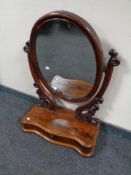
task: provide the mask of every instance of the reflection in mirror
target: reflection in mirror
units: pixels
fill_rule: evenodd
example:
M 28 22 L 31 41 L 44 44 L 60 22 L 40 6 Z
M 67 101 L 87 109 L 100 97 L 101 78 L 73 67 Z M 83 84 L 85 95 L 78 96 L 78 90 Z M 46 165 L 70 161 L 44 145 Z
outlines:
M 89 40 L 85 34 L 80 27 L 73 23 L 69 21 L 61 19 L 54 19 L 48 21 L 38 30 L 36 40 L 36 54 L 39 67 L 41 72 L 43 76 L 48 82 L 51 87 L 56 91 L 60 93 L 65 96 L 72 98 L 80 98 L 86 96 L 92 89 L 95 82 L 96 74 L 96 63 L 95 54 L 92 46 Z

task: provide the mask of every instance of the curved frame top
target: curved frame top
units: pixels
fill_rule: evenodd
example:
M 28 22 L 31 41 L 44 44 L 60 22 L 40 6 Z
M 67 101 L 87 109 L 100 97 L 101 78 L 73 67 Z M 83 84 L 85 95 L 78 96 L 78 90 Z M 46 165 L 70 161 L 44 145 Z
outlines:
M 71 102 L 85 102 L 92 98 L 96 93 L 101 83 L 104 68 L 103 59 L 103 53 L 101 45 L 99 40 L 94 30 L 90 25 L 90 24 L 80 17 L 70 12 L 64 11 L 56 11 L 47 14 L 40 18 L 34 25 L 31 32 L 29 44 L 29 50 L 28 55 L 29 63 L 32 75 L 37 86 L 40 92 L 39 91 L 40 94 L 48 99 L 52 105 L 56 105 L 55 98 L 59 98 L 66 101 Z M 42 75 L 38 65 L 36 53 L 36 39 L 37 33 L 40 27 L 44 25 L 43 24 L 50 20 L 54 20 L 53 19 L 64 19 L 76 24 L 77 25 L 80 27 L 90 41 L 92 45 L 95 55 L 97 68 L 95 81 L 94 85 L 92 89 L 87 96 L 86 96 L 79 98 L 72 98 L 65 96 L 62 94 L 54 90 L 50 86 L 46 80 Z

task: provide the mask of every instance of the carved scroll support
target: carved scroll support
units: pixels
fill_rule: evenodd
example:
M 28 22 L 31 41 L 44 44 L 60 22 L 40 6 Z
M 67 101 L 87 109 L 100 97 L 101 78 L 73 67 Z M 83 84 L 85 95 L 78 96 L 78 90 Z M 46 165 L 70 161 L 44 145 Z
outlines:
M 33 84 L 36 89 L 37 87 L 36 93 L 39 97 L 39 103 L 41 107 L 45 107 L 50 109 L 53 110 L 55 109 L 56 105 L 54 100 L 51 100 L 50 95 L 46 94 L 47 93 L 42 90 L 41 89 L 41 83 L 39 81 L 40 78 L 37 78 L 41 75 L 39 73 L 36 77 L 35 74 L 37 73 L 34 73 L 34 64 L 32 64 L 30 57 L 30 43 L 28 41 L 24 44 L 26 45 L 23 47 L 24 53 L 25 51 L 28 55 L 29 67 L 30 65 L 31 72 L 34 79 L 35 83 Z
M 78 119 L 85 121 L 89 121 L 94 124 L 96 124 L 98 120 L 99 119 L 97 119 L 91 116 L 94 116 L 97 110 L 99 110 L 99 104 L 102 104 L 103 103 L 103 99 L 102 97 L 104 94 L 105 90 L 106 90 L 109 83 L 111 79 L 114 67 L 114 66 L 118 66 L 120 63 L 121 62 L 117 59 L 118 53 L 113 49 L 112 48 L 109 52 L 110 58 L 106 67 L 105 72 L 105 76 L 102 84 L 99 91 L 95 97 L 95 98 L 92 99 L 89 103 L 79 107 L 76 110 L 76 116 L 74 116 Z
M 39 103 L 41 107 L 51 108 L 50 107 L 50 102 L 45 96 L 44 98 L 40 91 L 38 87 L 37 83 L 35 83 L 33 84 L 36 89 L 37 87 L 36 93 L 39 97 Z

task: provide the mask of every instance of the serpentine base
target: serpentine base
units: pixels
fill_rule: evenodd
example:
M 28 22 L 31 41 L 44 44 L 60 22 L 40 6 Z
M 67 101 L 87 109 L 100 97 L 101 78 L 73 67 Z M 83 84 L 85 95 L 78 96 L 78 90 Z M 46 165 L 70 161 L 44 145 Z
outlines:
M 28 113 L 21 119 L 22 129 L 23 131 L 27 132 L 31 132 L 35 133 L 48 141 L 52 142 L 52 143 L 72 148 L 74 149 L 83 156 L 85 157 L 89 157 L 93 155 L 94 150 L 100 127 L 100 120 L 96 125 L 89 122 L 83 122 L 78 120 L 74 117 L 75 113 L 75 112 L 68 109 L 62 108 L 58 108 L 54 111 L 52 111 L 43 107 L 37 105 L 33 107 L 32 107 Z

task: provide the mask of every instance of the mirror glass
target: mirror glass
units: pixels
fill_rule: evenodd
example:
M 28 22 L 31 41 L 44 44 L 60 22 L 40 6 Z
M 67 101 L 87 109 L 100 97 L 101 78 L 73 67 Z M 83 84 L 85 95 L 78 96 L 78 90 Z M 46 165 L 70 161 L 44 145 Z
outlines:
M 73 23 L 67 20 L 61 19 L 52 19 L 43 24 L 40 28 L 37 33 L 36 40 L 36 54 L 39 68 L 43 76 L 52 88 L 54 90 L 60 93 L 65 96 L 72 98 L 80 98 L 86 96 L 92 89 L 95 82 L 96 74 L 96 60 L 94 51 L 92 46 L 89 40 L 85 34 L 80 27 Z

